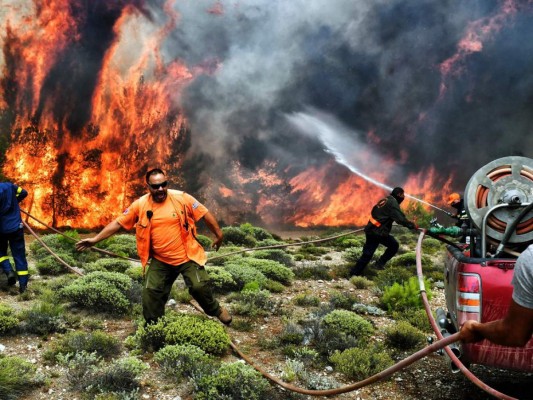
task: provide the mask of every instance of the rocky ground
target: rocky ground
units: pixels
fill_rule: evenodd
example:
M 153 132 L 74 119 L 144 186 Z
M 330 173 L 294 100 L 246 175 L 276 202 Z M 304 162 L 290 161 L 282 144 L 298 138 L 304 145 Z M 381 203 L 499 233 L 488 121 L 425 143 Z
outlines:
M 468 380 L 460 373 L 451 373 L 449 360 L 445 356 L 432 354 L 385 380 L 352 392 L 329 398 L 371 400 L 377 399 L 400 400 L 428 399 L 433 400 L 482 400 L 495 398 L 479 388 Z M 65 370 L 58 366 L 48 366 L 43 363 L 42 354 L 58 336 L 43 338 L 33 335 L 0 337 L 1 350 L 4 355 L 18 355 L 34 363 L 48 378 L 49 384 L 21 398 L 21 400 L 70 400 L 81 399 L 81 394 L 70 391 L 65 375 Z M 257 342 L 260 337 L 272 337 L 281 331 L 282 322 L 280 317 L 272 316 L 259 321 L 253 332 L 241 332 L 229 327 L 227 329 L 234 343 L 260 366 L 271 374 L 279 377 L 285 361 L 283 356 L 259 349 Z M 311 291 L 326 303 L 331 290 L 355 292 L 362 303 L 371 304 L 375 299 L 371 291 L 356 289 L 345 278 L 330 281 L 295 281 L 293 285 L 280 294 L 275 295 L 283 307 L 291 308 L 291 312 L 298 311 L 291 299 L 298 294 Z M 533 374 L 520 373 L 474 366 L 471 370 L 484 382 L 495 389 L 515 398 L 524 399 L 533 399 Z M 144 359 L 152 368 L 142 376 L 141 398 L 148 400 L 183 400 L 191 398 L 190 389 L 186 384 L 178 387 L 165 380 L 152 360 L 150 354 L 145 354 Z M 127 318 L 103 320 L 105 331 L 123 340 L 135 330 L 133 322 Z M 30 307 L 33 300 L 23 301 L 15 290 L 6 287 L 3 275 L 0 279 L 0 300 L 19 310 Z M 431 301 L 433 309 L 444 306 L 444 294 L 442 289 L 435 289 L 434 296 Z M 395 322 L 383 317 L 372 317 L 374 323 L 379 329 Z M 340 255 L 331 253 L 320 262 L 333 264 L 340 261 Z M 171 305 L 176 309 L 192 313 L 196 311 L 190 304 Z M 328 375 L 344 384 L 351 384 L 339 375 L 325 370 L 323 374 Z M 39 285 L 39 277 L 32 277 L 31 286 Z M 237 360 L 236 356 L 228 352 L 226 361 Z M 405 353 L 397 358 L 404 358 L 411 353 Z M 300 396 L 301 399 L 313 398 L 309 396 Z M 286 398 L 296 398 L 287 394 Z

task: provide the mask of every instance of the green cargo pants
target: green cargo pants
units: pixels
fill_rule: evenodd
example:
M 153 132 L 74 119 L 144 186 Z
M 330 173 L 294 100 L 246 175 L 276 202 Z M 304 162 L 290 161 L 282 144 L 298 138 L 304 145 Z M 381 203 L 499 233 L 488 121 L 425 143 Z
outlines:
M 165 305 L 168 300 L 172 286 L 179 274 L 183 275 L 184 281 L 192 297 L 197 301 L 207 315 L 215 316 L 219 313 L 220 309 L 219 303 L 214 299 L 211 288 L 209 286 L 209 277 L 205 269 L 193 261 L 189 261 L 177 266 L 170 265 L 153 258 L 152 258 L 148 266 L 145 274 L 142 295 L 142 299 L 143 315 L 146 323 L 152 323 L 164 315 L 165 309 Z

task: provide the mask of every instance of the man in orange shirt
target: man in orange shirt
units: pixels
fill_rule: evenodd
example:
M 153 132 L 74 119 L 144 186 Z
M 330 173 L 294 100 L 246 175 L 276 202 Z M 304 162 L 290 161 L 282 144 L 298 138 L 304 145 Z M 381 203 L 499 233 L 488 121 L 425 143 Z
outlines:
M 169 297 L 172 286 L 178 275 L 182 274 L 190 293 L 208 315 L 215 316 L 225 324 L 230 324 L 233 318 L 214 298 L 209 285 L 209 277 L 204 267 L 207 257 L 201 245 L 196 238 L 196 222 L 203 218 L 207 226 L 216 237 L 212 245 L 217 251 L 222 243 L 223 234 L 214 216 L 200 203 L 195 198 L 184 192 L 166 188 L 168 184 L 165 174 L 161 169 L 156 168 L 147 172 L 146 177 L 149 193 L 134 201 L 124 213 L 105 227 L 94 237 L 79 241 L 76 245 L 77 250 L 82 251 L 118 232 L 121 228 L 128 229 L 135 227 L 138 253 L 145 272 L 142 296 L 143 314 L 146 323 L 152 323 L 164 315 L 164 307 Z

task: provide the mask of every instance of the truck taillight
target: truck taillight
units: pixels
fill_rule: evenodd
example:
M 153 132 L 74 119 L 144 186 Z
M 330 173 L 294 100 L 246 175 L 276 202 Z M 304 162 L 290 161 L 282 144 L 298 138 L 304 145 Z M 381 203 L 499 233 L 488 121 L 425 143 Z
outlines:
M 479 314 L 481 310 L 481 286 L 480 277 L 478 274 L 466 273 L 458 273 L 457 302 L 457 309 L 464 312 L 478 314 L 478 321 L 479 319 Z

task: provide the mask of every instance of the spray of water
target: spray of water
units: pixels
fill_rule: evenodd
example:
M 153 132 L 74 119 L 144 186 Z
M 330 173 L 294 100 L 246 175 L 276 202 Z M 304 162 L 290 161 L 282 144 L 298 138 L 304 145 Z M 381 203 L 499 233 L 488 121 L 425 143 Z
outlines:
M 391 192 L 393 188 L 375 179 L 361 171 L 362 168 L 356 168 L 356 159 L 365 159 L 365 165 L 370 165 L 370 169 L 373 165 L 382 167 L 384 163 L 379 158 L 379 156 L 374 156 L 369 162 L 367 154 L 371 154 L 366 145 L 357 141 L 357 135 L 342 124 L 332 116 L 310 108 L 308 112 L 298 112 L 286 116 L 289 122 L 301 132 L 319 139 L 325 147 L 324 150 L 333 156 L 337 162 L 345 166 L 353 173 L 371 183 Z M 406 193 L 405 196 L 409 198 L 445 213 L 451 215 L 449 212 L 424 200 Z

